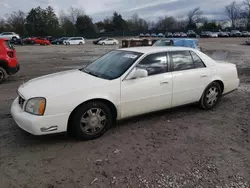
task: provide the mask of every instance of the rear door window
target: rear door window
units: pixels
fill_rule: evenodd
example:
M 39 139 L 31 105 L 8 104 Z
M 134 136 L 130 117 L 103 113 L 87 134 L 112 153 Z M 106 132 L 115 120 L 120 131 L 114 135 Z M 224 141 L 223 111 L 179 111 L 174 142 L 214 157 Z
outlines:
M 184 70 L 193 69 L 195 68 L 192 57 L 189 51 L 173 51 L 169 53 L 170 55 L 170 57 L 172 61 L 172 71 L 180 71 Z
M 197 54 L 191 51 L 190 53 L 191 53 L 195 67 L 196 68 L 202 68 L 206 67 L 202 60 L 200 58 Z

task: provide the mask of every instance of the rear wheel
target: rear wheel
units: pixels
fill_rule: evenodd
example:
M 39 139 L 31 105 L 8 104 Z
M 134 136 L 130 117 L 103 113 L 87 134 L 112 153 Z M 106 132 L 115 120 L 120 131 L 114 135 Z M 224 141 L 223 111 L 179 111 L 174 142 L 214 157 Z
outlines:
M 113 45 L 116 45 L 116 42 L 114 42 Z
M 70 119 L 68 131 L 70 135 L 72 135 L 81 140 L 89 140 L 97 138 L 103 135 L 106 131 L 112 124 L 113 120 L 111 111 L 109 107 L 105 104 L 101 102 L 95 101 L 91 102 L 89 102 L 82 105 L 75 110 Z
M 203 109 L 209 110 L 213 108 L 217 105 L 220 100 L 222 95 L 222 91 L 220 86 L 219 83 L 215 82 L 214 82 L 210 84 L 205 90 L 200 101 L 200 104 Z
M 7 76 L 7 72 L 5 70 L 5 68 L 4 70 L 1 66 L 0 69 L 0 84 L 5 80 Z
M 104 41 L 102 44 L 103 45 L 105 45 Z
M 79 45 L 82 45 L 84 43 L 80 42 L 79 41 Z

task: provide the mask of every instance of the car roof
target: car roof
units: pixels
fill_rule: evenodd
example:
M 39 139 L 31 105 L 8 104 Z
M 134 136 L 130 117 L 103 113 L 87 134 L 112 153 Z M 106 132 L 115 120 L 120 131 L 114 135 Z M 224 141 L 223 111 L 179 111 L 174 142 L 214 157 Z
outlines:
M 118 49 L 122 51 L 126 51 L 137 52 L 146 54 L 155 53 L 169 51 L 179 51 L 194 50 L 191 48 L 184 47 L 170 46 L 166 46 L 162 47 L 156 46 L 155 47 L 151 46 L 149 47 L 136 47 L 126 48 Z

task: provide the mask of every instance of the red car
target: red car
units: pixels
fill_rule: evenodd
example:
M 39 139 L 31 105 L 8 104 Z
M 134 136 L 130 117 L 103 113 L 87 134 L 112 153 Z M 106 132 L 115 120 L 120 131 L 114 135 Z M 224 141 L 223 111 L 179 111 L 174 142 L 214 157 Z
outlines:
M 9 43 L 8 39 L 0 39 L 0 83 L 1 83 L 10 75 L 14 74 L 18 72 L 20 68 L 17 60 L 16 53 L 16 52 L 13 46 Z
M 25 43 L 34 44 L 46 45 L 50 45 L 51 44 L 50 41 L 44 38 L 38 37 L 34 37 L 36 38 L 29 38 L 25 39 L 24 43 L 25 41 Z

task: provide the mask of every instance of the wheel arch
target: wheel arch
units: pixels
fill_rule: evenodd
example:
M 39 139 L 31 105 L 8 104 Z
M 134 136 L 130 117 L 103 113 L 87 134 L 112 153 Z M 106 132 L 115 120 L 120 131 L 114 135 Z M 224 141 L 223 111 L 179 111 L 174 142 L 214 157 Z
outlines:
M 110 109 L 113 116 L 113 122 L 117 121 L 116 120 L 118 115 L 118 111 L 115 105 L 114 104 L 114 103 L 107 99 L 101 98 L 93 98 L 95 99 L 91 99 L 83 102 L 74 108 L 74 109 L 70 114 L 69 119 L 68 117 L 67 130 L 68 131 L 70 121 L 71 121 L 72 116 L 77 109 L 81 106 L 89 102 L 98 101 L 98 102 L 102 102 L 107 105 Z
M 221 89 L 221 93 L 225 92 L 224 91 L 224 84 L 221 80 L 217 79 L 213 81 L 209 84 L 209 85 L 214 82 L 218 83 L 219 84 Z
M 220 79 L 216 79 L 212 81 L 205 87 L 205 88 L 200 98 L 200 100 L 201 100 L 204 93 L 209 86 L 213 83 L 214 83 L 214 82 L 219 84 L 221 88 L 221 92 L 223 95 L 224 89 L 224 84 Z
M 4 60 L 0 60 L 0 67 L 4 68 L 5 70 L 6 72 L 8 68 L 8 63 Z

